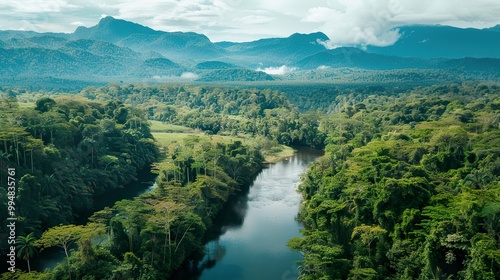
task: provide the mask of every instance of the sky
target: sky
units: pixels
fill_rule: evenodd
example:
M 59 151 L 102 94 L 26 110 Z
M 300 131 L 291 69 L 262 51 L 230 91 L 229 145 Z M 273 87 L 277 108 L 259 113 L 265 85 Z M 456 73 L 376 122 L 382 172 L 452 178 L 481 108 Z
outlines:
M 103 16 L 111 16 L 148 26 L 156 30 L 194 32 L 205 34 L 214 42 L 223 41 L 241 42 L 273 37 L 287 37 L 294 33 L 324 32 L 331 40 L 324 44 L 329 47 L 352 45 L 369 45 L 384 46 L 393 44 L 400 36 L 398 26 L 417 24 L 437 24 L 461 27 L 485 28 L 500 24 L 500 0 L 318 0 L 138 0 L 0 0 L 0 30 L 31 30 L 41 32 L 72 32 L 79 26 L 95 26 Z

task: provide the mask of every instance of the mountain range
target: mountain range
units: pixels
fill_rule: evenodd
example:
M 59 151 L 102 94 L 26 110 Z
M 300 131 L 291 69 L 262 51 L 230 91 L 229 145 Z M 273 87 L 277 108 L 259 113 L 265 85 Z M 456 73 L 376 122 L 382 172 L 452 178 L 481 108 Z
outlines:
M 39 33 L 31 31 L 0 31 L 0 80 L 9 80 L 51 77 L 49 78 L 106 81 L 124 80 L 137 81 L 190 80 L 209 81 L 266 81 L 283 78 L 273 74 L 271 70 L 279 68 L 297 71 L 308 71 L 347 68 L 373 70 L 426 69 L 483 74 L 498 77 L 500 69 L 500 26 L 483 29 L 464 29 L 446 26 L 406 26 L 398 28 L 401 36 L 395 44 L 385 47 L 367 46 L 363 49 L 358 47 L 345 47 L 328 50 L 323 43 L 330 39 L 324 33 L 294 34 L 285 38 L 270 38 L 241 43 L 229 42 L 211 42 L 207 36 L 192 32 L 167 32 L 155 30 L 139 24 L 107 16 L 93 27 L 79 27 L 72 33 Z

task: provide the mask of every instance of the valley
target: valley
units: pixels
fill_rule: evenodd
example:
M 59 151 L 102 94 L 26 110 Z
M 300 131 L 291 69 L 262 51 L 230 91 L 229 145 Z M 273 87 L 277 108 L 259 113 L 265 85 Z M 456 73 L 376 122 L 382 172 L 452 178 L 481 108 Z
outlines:
M 193 32 L 168 32 L 104 15 L 97 24 L 67 33 L 0 30 L 0 148 L 0 248 L 3 264 L 14 257 L 16 272 L 1 271 L 0 279 L 225 279 L 500 279 L 500 54 L 496 47 L 500 42 L 499 26 L 484 29 L 413 25 L 395 27 L 401 37 L 390 46 L 348 45 L 328 49 L 330 39 L 323 31 L 242 42 L 212 42 L 207 36 Z M 15 217 L 16 231 L 8 229 Z M 15 240 L 15 247 L 2 240 Z

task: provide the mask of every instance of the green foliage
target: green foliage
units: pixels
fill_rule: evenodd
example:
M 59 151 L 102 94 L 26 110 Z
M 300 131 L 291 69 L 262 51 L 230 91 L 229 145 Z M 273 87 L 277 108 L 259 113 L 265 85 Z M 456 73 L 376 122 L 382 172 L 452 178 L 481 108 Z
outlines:
M 201 130 L 208 134 L 235 135 L 242 133 L 253 136 L 260 135 L 284 145 L 302 145 L 320 148 L 324 146 L 325 135 L 319 128 L 321 115 L 315 112 L 300 115 L 297 108 L 291 105 L 283 93 L 277 90 L 240 89 L 229 87 L 177 85 L 169 84 L 155 86 L 143 85 L 113 85 L 96 89 L 92 87 L 82 90 L 81 94 L 89 99 L 108 100 L 110 95 L 118 97 L 123 102 L 140 108 L 147 113 L 149 118 L 160 122 L 188 127 Z M 119 111 L 113 108 L 115 118 L 119 124 Z
M 34 245 L 36 240 L 36 239 L 33 233 L 31 233 L 26 236 L 18 236 L 16 239 L 16 246 L 18 250 L 17 256 L 23 259 L 27 262 L 28 268 L 28 272 L 32 271 L 31 270 L 30 264 L 29 260 L 37 253 L 37 251 Z
M 52 226 L 71 223 L 85 211 L 91 210 L 93 199 L 110 190 L 120 188 L 135 180 L 139 172 L 150 166 L 159 156 L 159 151 L 152 139 L 147 122 L 139 109 L 129 107 L 117 102 L 110 102 L 106 104 L 115 109 L 111 110 L 105 104 L 83 98 L 63 96 L 38 98 L 34 107 L 28 105 L 13 111 L 14 103 L 8 104 L 1 100 L 0 124 L 2 128 L 0 135 L 0 165 L 16 168 L 15 178 L 17 185 L 16 210 L 19 220 L 17 229 L 19 236 L 41 236 L 42 231 Z M 1 168 L 0 173 L 0 190 L 7 194 L 7 168 Z M 7 210 L 7 196 L 0 196 L 0 203 Z M 0 217 L 5 222 L 8 214 L 1 210 Z M 0 231 L 4 233 L 5 227 Z M 6 243 L 0 246 L 5 247 Z
M 328 130 L 326 153 L 304 176 L 300 189 L 305 200 L 301 208 L 300 218 L 305 226 L 304 237 L 291 240 L 288 246 L 305 253 L 302 276 L 306 279 L 425 279 L 497 279 L 500 274 L 500 240 L 498 236 L 500 189 L 497 165 L 499 160 L 498 119 L 492 126 L 480 118 L 496 111 L 492 107 L 500 93 L 498 86 L 487 87 L 491 95 L 475 94 L 468 84 L 414 89 L 411 93 L 392 95 L 371 95 L 359 94 L 348 97 L 340 94 L 336 99 L 345 103 L 342 108 L 321 124 Z M 327 257 L 334 262 L 346 261 L 344 265 L 337 264 L 335 272 L 324 266 L 324 261 Z M 343 249 L 335 255 L 318 249 L 322 246 Z M 472 102 L 476 104 L 473 110 L 465 110 Z
M 202 237 L 228 198 L 250 182 L 262 165 L 262 148 L 272 149 L 278 143 L 325 147 L 325 156 L 311 166 L 299 188 L 303 195 L 300 218 L 304 225 L 303 237 L 289 241 L 291 249 L 305 253 L 301 268 L 301 279 L 497 279 L 500 271 L 500 206 L 500 175 L 499 87 L 495 85 L 465 83 L 407 89 L 369 86 L 363 87 L 332 88 L 327 95 L 301 109 L 327 104 L 328 116 L 315 112 L 300 113 L 280 91 L 180 85 L 112 85 L 85 88 L 80 94 L 90 99 L 63 96 L 35 104 L 38 109 L 18 105 L 14 99 L 1 103 L 0 163 L 16 166 L 18 173 L 19 226 L 21 237 L 42 236 L 36 243 L 45 247 L 59 245 L 65 249 L 66 259 L 49 276 L 59 279 L 72 277 L 102 279 L 165 279 L 189 255 L 202 249 Z M 169 125 L 174 124 L 205 131 L 206 137 L 183 137 L 166 144 L 162 161 L 154 164 L 153 169 L 159 176 L 155 190 L 134 200 L 118 202 L 115 207 L 98 212 L 91 219 L 95 224 L 84 226 L 57 226 L 42 233 L 43 229 L 72 221 L 75 214 L 90 207 L 93 195 L 104 193 L 134 180 L 138 171 L 158 160 L 159 152 L 152 138 L 147 117 Z M 255 138 L 256 145 L 248 146 L 238 140 L 216 141 L 221 136 L 242 134 Z M 31 256 L 25 249 L 21 256 L 28 261 Z M 295 92 L 295 99 L 307 98 Z M 6 206 L 6 197 L 1 196 L 2 205 Z M 71 254 L 70 243 L 76 244 Z
M 156 189 L 132 200 L 123 200 L 116 203 L 114 207 L 97 212 L 89 219 L 93 222 L 83 226 L 60 226 L 51 228 L 44 232 L 37 244 L 43 247 L 56 246 L 62 247 L 66 254 L 66 261 L 59 263 L 51 274 L 52 279 L 166 279 L 191 254 L 203 251 L 203 237 L 219 211 L 232 194 L 244 187 L 248 187 L 255 174 L 262 168 L 263 157 L 258 150 L 244 145 L 239 141 L 224 143 L 187 137 L 182 143 L 173 143 L 166 151 L 163 161 L 154 164 L 153 170 L 159 174 Z M 109 164 L 107 168 L 113 168 L 116 158 L 97 158 L 97 165 Z M 76 248 L 70 244 L 77 244 Z

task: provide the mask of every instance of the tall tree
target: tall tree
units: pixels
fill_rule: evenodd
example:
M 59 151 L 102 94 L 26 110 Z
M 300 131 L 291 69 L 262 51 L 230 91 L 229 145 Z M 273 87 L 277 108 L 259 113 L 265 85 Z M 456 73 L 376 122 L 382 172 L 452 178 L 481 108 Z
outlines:
M 77 241 L 84 232 L 84 226 L 80 225 L 64 225 L 60 226 L 57 226 L 49 229 L 42 234 L 42 237 L 35 243 L 40 247 L 42 247 L 42 249 L 56 246 L 63 249 L 66 257 L 68 268 L 68 273 L 69 279 L 72 279 L 71 274 L 71 267 L 69 255 L 68 251 L 70 246 L 76 241 Z
M 25 236 L 18 236 L 16 239 L 16 244 L 18 251 L 18 257 L 20 257 L 24 259 L 27 263 L 28 267 L 28 272 L 31 272 L 30 263 L 30 258 L 34 256 L 35 253 L 37 253 L 35 246 L 36 237 L 35 237 L 33 232 Z

